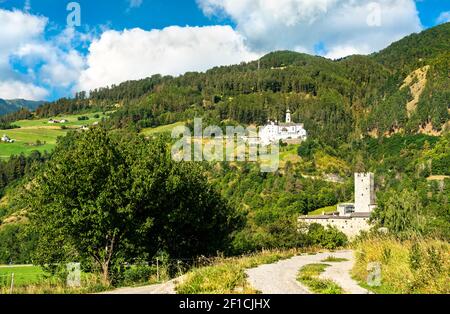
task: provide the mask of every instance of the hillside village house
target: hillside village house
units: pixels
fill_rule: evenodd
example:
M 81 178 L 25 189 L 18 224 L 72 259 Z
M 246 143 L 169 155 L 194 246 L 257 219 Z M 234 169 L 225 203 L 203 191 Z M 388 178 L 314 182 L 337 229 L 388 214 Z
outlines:
M 303 124 L 297 123 L 292 123 L 291 113 L 289 108 L 286 113 L 286 119 L 285 123 L 278 123 L 278 121 L 268 121 L 268 124 L 260 128 L 259 133 L 259 140 L 262 145 L 268 145 L 275 142 L 279 141 L 292 142 L 296 141 L 298 142 L 307 139 L 307 133 L 305 129 Z
M 2 142 L 9 143 L 14 143 L 15 141 L 7 136 L 8 135 L 3 135 L 1 139 Z
M 303 216 L 299 217 L 298 221 L 308 223 L 306 224 L 317 223 L 324 226 L 333 226 L 344 233 L 350 238 L 357 236 L 362 231 L 368 231 L 370 228 L 369 220 L 373 211 L 376 207 L 375 191 L 374 186 L 374 173 L 355 173 L 355 187 L 354 191 L 355 203 L 345 203 L 337 205 L 337 210 L 336 212 L 312 216 Z
M 69 122 L 69 121 L 65 119 L 59 120 L 51 119 L 47 122 L 50 124 L 54 124 L 65 123 Z

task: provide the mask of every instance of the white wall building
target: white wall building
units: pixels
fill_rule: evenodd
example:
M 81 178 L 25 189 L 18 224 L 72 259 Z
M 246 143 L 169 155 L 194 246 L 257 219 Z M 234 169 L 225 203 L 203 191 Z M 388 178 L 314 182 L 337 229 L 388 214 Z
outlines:
M 1 139 L 2 142 L 9 143 L 14 143 L 15 141 L 7 136 L 8 135 L 3 135 Z
M 261 145 L 268 145 L 272 143 L 276 142 L 280 140 L 284 141 L 291 140 L 307 140 L 307 133 L 305 129 L 303 124 L 295 123 L 292 122 L 290 109 L 288 109 L 286 113 L 286 123 L 280 123 L 269 120 L 267 125 L 260 127 L 259 132 L 259 137 Z
M 303 216 L 299 217 L 299 222 L 304 222 L 308 224 L 317 223 L 324 226 L 334 226 L 344 233 L 350 238 L 357 236 L 362 231 L 368 231 L 370 228 L 369 220 L 372 212 L 376 207 L 375 200 L 374 177 L 374 173 L 355 173 L 355 203 L 349 203 L 337 204 L 337 212 L 313 216 Z

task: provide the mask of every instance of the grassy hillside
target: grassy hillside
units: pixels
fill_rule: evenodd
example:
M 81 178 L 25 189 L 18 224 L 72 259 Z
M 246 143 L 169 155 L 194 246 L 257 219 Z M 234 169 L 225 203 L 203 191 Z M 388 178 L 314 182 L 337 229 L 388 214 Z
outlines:
M 63 115 L 52 118 L 59 120 L 65 119 L 69 122 L 62 124 L 52 124 L 48 123 L 49 119 L 45 118 L 28 120 L 20 120 L 13 123 L 21 128 L 6 130 L 0 130 L 1 136 L 6 135 L 16 141 L 13 143 L 6 143 L 0 142 L 0 158 L 6 159 L 12 155 L 18 155 L 22 153 L 28 156 L 32 151 L 37 150 L 42 152 L 46 151 L 50 152 L 55 147 L 58 136 L 65 136 L 70 129 L 78 129 L 82 126 L 85 125 L 89 126 L 96 122 L 99 122 L 108 117 L 101 112 L 96 113 L 69 115 Z M 87 116 L 89 120 L 78 121 L 78 117 Z M 60 128 L 63 126 L 67 127 L 64 129 Z

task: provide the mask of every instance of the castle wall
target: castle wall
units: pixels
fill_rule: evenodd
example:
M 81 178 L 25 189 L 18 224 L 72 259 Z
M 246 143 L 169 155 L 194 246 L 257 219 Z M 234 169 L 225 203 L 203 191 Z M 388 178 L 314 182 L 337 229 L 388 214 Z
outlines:
M 347 235 L 348 238 L 351 239 L 359 235 L 361 231 L 369 231 L 370 227 L 369 218 L 353 217 L 348 219 L 336 218 L 321 219 L 315 218 L 299 218 L 299 222 L 305 222 L 308 224 L 316 223 L 321 225 L 325 227 L 329 226 L 333 226 Z

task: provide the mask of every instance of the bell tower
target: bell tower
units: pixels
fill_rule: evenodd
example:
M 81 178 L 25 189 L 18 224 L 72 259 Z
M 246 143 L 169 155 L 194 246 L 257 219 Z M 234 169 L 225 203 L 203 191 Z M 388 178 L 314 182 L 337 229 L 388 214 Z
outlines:
M 286 123 L 290 123 L 292 122 L 291 117 L 291 113 L 289 109 L 287 109 L 286 114 Z

